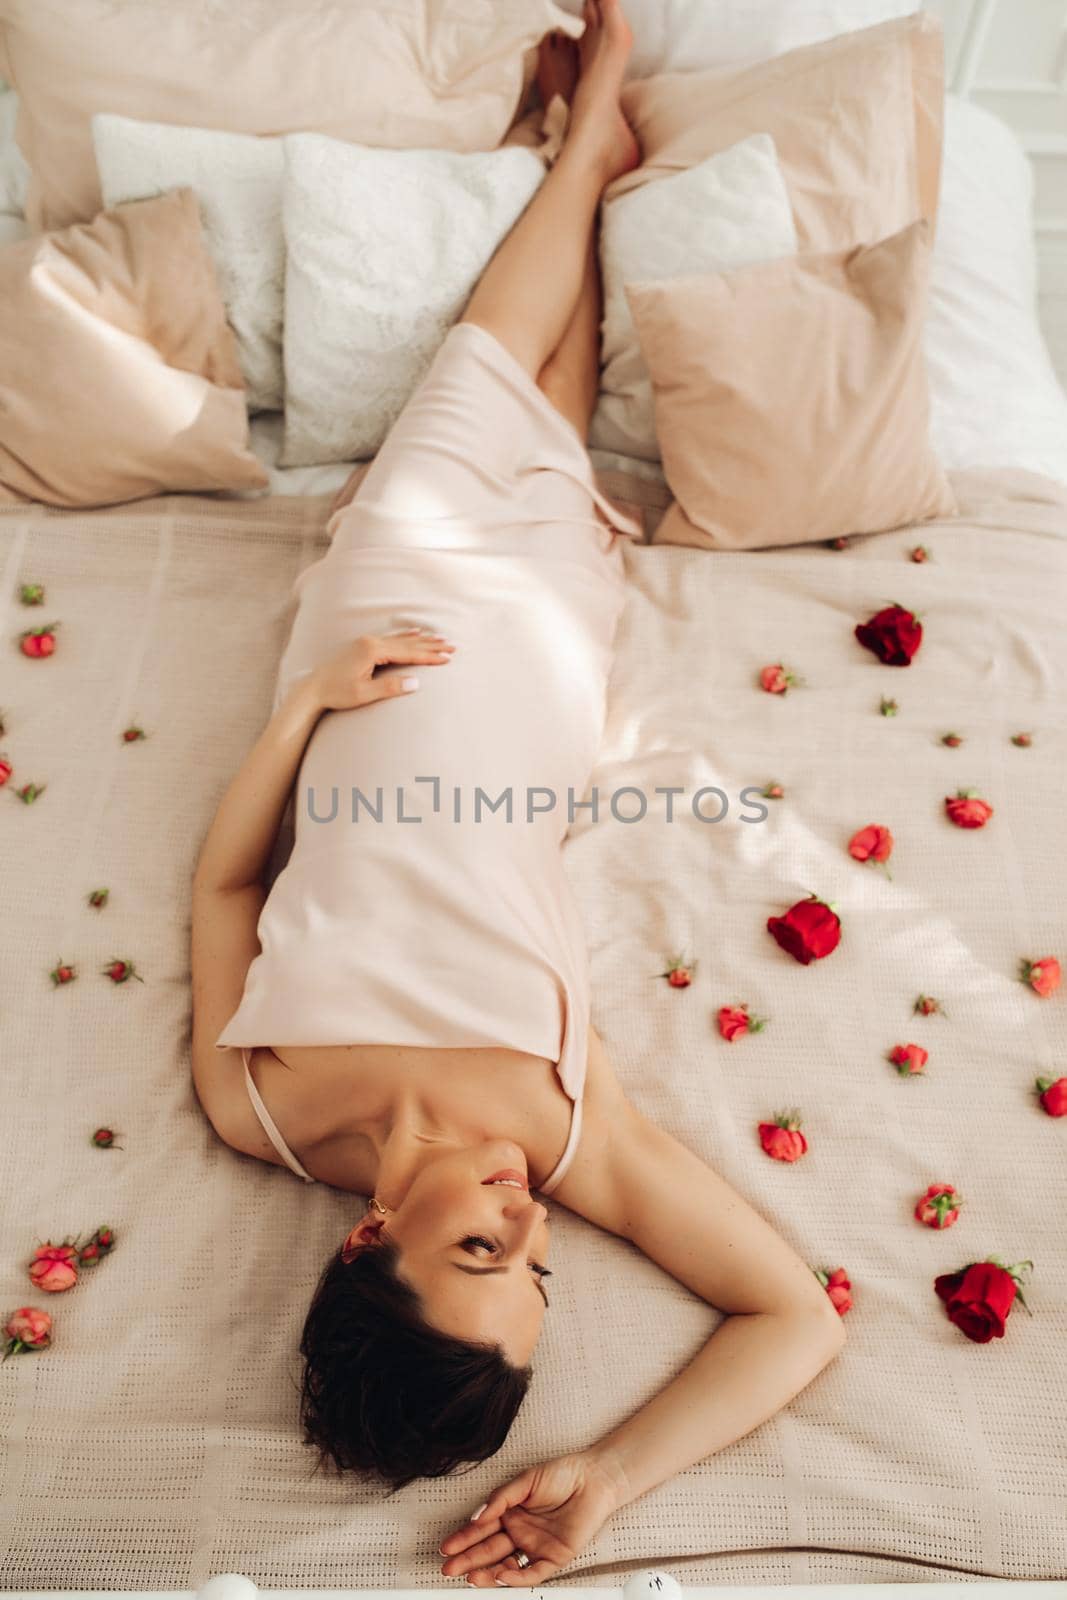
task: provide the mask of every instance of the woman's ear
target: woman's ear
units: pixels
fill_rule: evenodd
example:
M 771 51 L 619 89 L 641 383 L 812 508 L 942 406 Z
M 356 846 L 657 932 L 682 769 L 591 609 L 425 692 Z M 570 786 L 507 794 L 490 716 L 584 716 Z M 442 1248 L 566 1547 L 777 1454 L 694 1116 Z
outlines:
M 381 1215 L 368 1211 L 352 1229 L 343 1244 L 341 1253 L 343 1262 L 350 1262 L 359 1251 L 380 1242 L 380 1232 L 385 1220 Z

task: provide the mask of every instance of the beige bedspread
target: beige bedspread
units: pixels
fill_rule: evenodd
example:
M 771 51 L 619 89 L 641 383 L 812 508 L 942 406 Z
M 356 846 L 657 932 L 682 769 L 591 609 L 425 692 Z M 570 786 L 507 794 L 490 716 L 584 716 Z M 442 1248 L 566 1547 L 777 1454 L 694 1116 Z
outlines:
M 1015 980 L 1020 956 L 1067 955 L 1062 803 L 1067 762 L 1067 490 L 1022 473 L 957 477 L 961 519 L 857 540 L 840 553 L 816 546 L 745 555 L 635 546 L 598 783 L 604 801 L 625 784 L 651 794 L 644 822 L 580 821 L 566 854 L 587 922 L 597 1024 L 635 1101 L 718 1168 L 815 1265 L 848 1268 L 855 1298 L 843 1354 L 771 1422 L 618 1513 L 561 1582 L 601 1584 L 655 1561 L 691 1584 L 1067 1577 L 1067 1244 L 1067 1122 L 1043 1115 L 1032 1081 L 1067 1072 L 1067 990 L 1042 1001 Z M 263 1587 L 436 1586 L 438 1540 L 519 1466 L 594 1439 L 654 1393 L 703 1343 L 719 1317 L 628 1246 L 555 1207 L 553 1295 L 528 1400 L 501 1455 L 462 1478 L 416 1483 L 391 1500 L 349 1481 L 313 1478 L 296 1430 L 297 1337 L 319 1266 L 358 1213 L 358 1201 L 223 1147 L 199 1110 L 189 1074 L 188 887 L 196 855 L 221 793 L 268 711 L 293 579 L 323 545 L 326 499 L 232 504 L 176 497 L 93 514 L 7 511 L 0 518 L 5 647 L 0 693 L 13 780 L 48 785 L 32 806 L 1 793 L 0 1044 L 2 1067 L 0 1310 L 43 1301 L 56 1319 L 54 1348 L 0 1366 L 0 1586 L 186 1589 L 218 1571 L 241 1570 Z M 946 1320 L 932 1277 L 992 1253 L 1034 1261 L 1029 1314 L 1016 1305 L 1003 1341 L 973 1345 Z M 119 1231 L 116 1251 L 65 1296 L 34 1293 L 24 1271 L 33 1246 L 109 1222 Z M 810 890 L 836 902 L 845 924 L 841 948 L 805 969 L 772 943 L 764 922 Z M 885 668 L 853 640 L 853 624 L 892 599 L 921 611 L 927 639 L 910 669 Z M 12 597 L 30 579 L 48 585 L 44 620 L 61 619 L 56 656 L 30 663 L 9 642 L 35 620 Z M 723 823 L 667 822 L 653 787 L 719 785 L 731 800 Z M 810 1152 L 792 1167 L 761 1153 L 755 1123 L 799 1105 Z M 938 1234 L 911 1219 L 914 1200 L 930 1181 L 953 1181 L 966 1198 L 958 1225 Z M 848 858 L 847 839 L 866 822 L 889 824 L 896 838 L 891 879 Z M 717 1006 L 737 1000 L 771 1019 L 764 1033 L 728 1046 L 713 1028 Z M 975 787 L 996 809 L 984 831 L 952 828 L 941 802 L 958 787 Z M 738 791 L 776 779 L 786 790 L 763 824 L 739 822 Z M 930 1049 L 925 1077 L 900 1079 L 884 1053 L 910 1039 Z M 780 699 L 756 687 L 758 668 L 781 659 L 806 681 Z M 684 946 L 700 964 L 689 990 L 651 979 Z M 113 986 L 98 970 L 112 957 L 131 958 L 145 981 Z M 60 958 L 78 963 L 78 981 L 54 990 L 48 974 Z M 912 1016 L 920 990 L 941 999 L 946 1016 Z M 90 1147 L 98 1124 L 118 1129 L 120 1151 Z M 111 889 L 103 912 L 86 907 L 88 890 Z M 908 562 L 918 536 L 932 559 Z M 130 723 L 149 738 L 123 744 Z

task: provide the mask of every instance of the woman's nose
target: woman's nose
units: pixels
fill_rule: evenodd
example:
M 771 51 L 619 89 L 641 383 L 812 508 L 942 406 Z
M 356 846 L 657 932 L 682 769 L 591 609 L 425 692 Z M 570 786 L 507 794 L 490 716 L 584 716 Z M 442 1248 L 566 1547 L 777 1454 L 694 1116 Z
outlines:
M 547 1216 L 547 1208 L 540 1203 L 517 1195 L 515 1200 L 509 1201 L 505 1208 L 504 1215 L 512 1224 L 516 1237 L 516 1242 L 526 1243 L 531 1237 Z

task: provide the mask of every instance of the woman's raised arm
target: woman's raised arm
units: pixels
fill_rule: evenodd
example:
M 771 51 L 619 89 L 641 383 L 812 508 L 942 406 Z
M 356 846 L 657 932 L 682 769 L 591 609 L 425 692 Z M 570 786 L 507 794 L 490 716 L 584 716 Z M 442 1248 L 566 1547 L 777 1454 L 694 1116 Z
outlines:
M 616 1509 L 743 1436 L 780 1410 L 834 1358 L 845 1340 L 840 1318 L 809 1266 L 747 1201 L 691 1150 L 639 1113 L 619 1092 L 611 1091 L 611 1117 L 598 1117 L 556 1193 L 557 1199 L 607 1230 L 629 1240 L 677 1280 L 727 1316 L 693 1360 L 651 1400 L 599 1441 L 569 1456 L 530 1469 L 492 1494 L 486 1510 L 445 1541 L 450 1575 L 466 1572 L 474 1585 L 528 1586 L 542 1583 L 570 1561 Z M 508 1556 L 515 1546 L 529 1554 L 531 1565 L 519 1571 Z

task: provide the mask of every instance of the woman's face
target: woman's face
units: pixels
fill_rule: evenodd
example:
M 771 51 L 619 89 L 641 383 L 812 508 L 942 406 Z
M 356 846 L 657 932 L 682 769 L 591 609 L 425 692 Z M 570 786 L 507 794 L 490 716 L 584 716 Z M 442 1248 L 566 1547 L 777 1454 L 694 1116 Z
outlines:
M 538 1340 L 546 1304 L 536 1267 L 546 1267 L 549 1236 L 546 1207 L 532 1198 L 526 1189 L 488 1180 L 508 1176 L 527 1181 L 527 1164 L 522 1148 L 510 1141 L 494 1140 L 433 1158 L 419 1169 L 400 1205 L 383 1219 L 371 1210 L 356 1228 L 380 1222 L 381 1237 L 400 1248 L 400 1274 L 419 1293 L 427 1320 L 440 1331 L 461 1339 L 499 1343 L 512 1365 L 525 1366 Z

